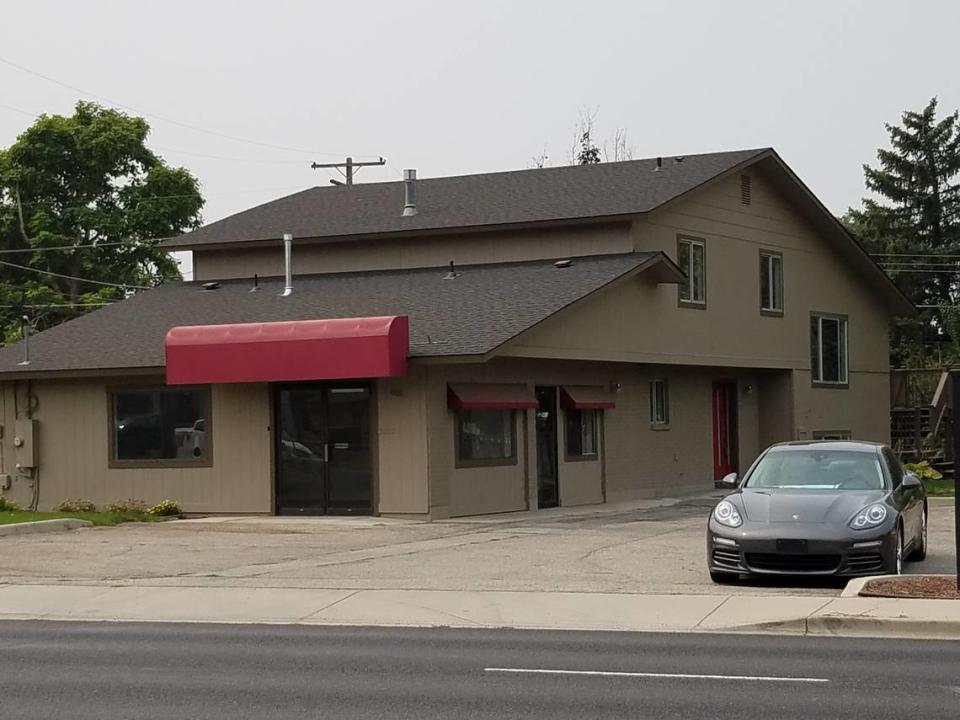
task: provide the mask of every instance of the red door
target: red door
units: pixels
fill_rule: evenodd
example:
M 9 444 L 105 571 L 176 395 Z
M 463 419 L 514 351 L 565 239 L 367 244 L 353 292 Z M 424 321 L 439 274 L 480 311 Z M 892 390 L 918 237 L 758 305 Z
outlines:
M 712 395 L 713 421 L 713 447 L 714 479 L 719 480 L 730 473 L 738 471 L 737 404 L 737 386 L 735 382 L 714 382 Z

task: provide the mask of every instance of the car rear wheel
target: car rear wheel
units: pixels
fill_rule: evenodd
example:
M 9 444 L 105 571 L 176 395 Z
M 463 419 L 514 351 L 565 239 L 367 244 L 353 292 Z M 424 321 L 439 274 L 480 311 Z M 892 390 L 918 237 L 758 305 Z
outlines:
M 928 538 L 928 512 L 926 507 L 922 510 L 920 535 L 916 549 L 912 552 L 911 560 L 917 561 L 921 561 L 925 559 L 927 554 Z
M 884 566 L 884 573 L 888 575 L 901 575 L 903 570 L 903 557 L 904 539 L 902 526 L 899 526 L 897 532 L 896 543 L 894 551 L 890 556 L 885 559 Z
M 735 573 L 721 572 L 710 570 L 710 577 L 713 582 L 719 584 L 731 584 L 736 582 L 740 577 Z

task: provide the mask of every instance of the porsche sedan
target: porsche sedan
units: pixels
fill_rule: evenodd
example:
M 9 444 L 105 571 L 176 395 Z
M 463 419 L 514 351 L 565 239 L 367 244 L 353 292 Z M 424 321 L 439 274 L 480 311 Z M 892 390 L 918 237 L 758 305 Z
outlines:
M 742 479 L 735 474 L 728 475 L 722 482 L 735 490 L 716 505 L 708 519 L 707 560 L 713 582 L 728 582 L 745 575 L 795 575 L 854 576 L 902 573 L 904 558 L 923 560 L 927 551 L 927 498 L 921 480 L 906 470 L 890 447 L 868 442 L 804 441 L 776 444 L 762 453 Z

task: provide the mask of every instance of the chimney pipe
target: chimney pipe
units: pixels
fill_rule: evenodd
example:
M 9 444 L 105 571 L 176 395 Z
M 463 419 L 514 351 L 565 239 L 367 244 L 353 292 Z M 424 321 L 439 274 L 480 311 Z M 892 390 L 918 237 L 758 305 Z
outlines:
M 403 216 L 412 216 L 417 214 L 416 199 L 416 169 L 404 169 L 403 173 L 404 177 L 405 201 Z
M 21 319 L 22 323 L 21 332 L 24 348 L 24 359 L 17 365 L 24 366 L 30 365 L 31 360 L 30 357 L 29 340 L 30 336 L 29 332 L 30 330 L 29 319 L 27 315 L 23 315 Z
M 285 286 L 281 296 L 286 297 L 293 293 L 292 268 L 292 253 L 293 235 L 286 232 L 283 236 L 285 265 Z

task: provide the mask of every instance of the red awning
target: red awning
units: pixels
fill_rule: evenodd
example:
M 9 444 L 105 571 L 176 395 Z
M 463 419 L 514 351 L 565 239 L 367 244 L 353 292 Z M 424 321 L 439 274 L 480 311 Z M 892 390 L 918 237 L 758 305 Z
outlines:
M 406 375 L 409 344 L 407 316 L 378 317 L 175 327 L 165 337 L 167 384 L 191 384 L 352 379 Z
M 523 384 L 491 384 L 469 383 L 455 383 L 448 385 L 448 407 L 455 410 L 472 409 L 520 409 L 537 408 L 538 404 L 534 391 Z
M 606 388 L 598 386 L 561 386 L 561 404 L 568 409 L 610 409 L 615 408 L 614 396 Z

